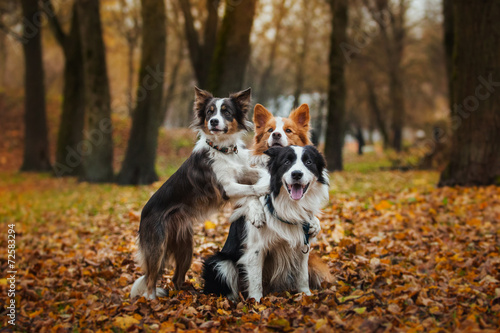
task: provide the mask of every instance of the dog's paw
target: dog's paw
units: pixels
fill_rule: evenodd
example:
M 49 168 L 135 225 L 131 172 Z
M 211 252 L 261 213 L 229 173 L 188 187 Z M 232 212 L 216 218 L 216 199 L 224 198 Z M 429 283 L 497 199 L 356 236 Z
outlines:
M 257 196 L 263 196 L 269 193 L 270 189 L 269 183 L 265 185 L 253 185 L 253 187 L 254 191 Z
M 265 213 L 263 207 L 258 200 L 253 200 L 248 203 L 248 211 L 246 215 L 248 219 L 248 220 L 254 227 L 259 228 L 263 227 L 265 225 L 266 219 Z
M 258 228 L 262 228 L 265 224 L 265 215 L 263 214 L 257 214 L 249 218 L 249 221 L 254 227 Z
M 316 237 L 319 233 L 321 229 L 320 222 L 318 218 L 316 217 L 315 216 L 310 224 L 310 226 L 308 234 L 310 238 L 312 238 Z
M 263 296 L 262 294 L 253 294 L 248 296 L 248 300 L 252 299 L 252 298 L 257 302 L 255 303 L 260 303 Z

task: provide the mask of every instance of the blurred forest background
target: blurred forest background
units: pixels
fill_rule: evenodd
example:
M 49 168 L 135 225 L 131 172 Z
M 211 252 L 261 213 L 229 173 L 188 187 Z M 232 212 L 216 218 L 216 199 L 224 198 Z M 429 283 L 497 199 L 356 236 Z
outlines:
M 498 82 L 500 78 L 500 12 L 497 0 L 480 2 L 440 0 L 149 0 L 2 0 L 0 4 L 0 80 L 1 144 L 0 168 L 7 170 L 51 171 L 57 176 L 75 176 L 91 182 L 117 182 L 123 184 L 148 184 L 158 179 L 155 166 L 159 166 L 161 176 L 168 176 L 189 154 L 195 138 L 188 128 L 192 117 L 193 89 L 195 85 L 221 96 L 251 86 L 254 102 L 264 104 L 276 115 L 285 116 L 300 103 L 310 103 L 314 141 L 325 153 L 330 170 L 343 170 L 346 162 L 354 159 L 378 168 L 401 170 L 416 169 L 436 169 L 442 173 L 440 185 L 482 185 L 498 183 L 500 172 L 499 103 Z

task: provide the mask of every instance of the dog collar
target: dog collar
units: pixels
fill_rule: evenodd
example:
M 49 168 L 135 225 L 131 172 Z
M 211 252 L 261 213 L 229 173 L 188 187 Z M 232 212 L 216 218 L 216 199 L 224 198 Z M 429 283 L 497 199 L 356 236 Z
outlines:
M 217 145 L 216 145 L 211 141 L 207 139 L 206 142 L 208 145 L 214 149 L 219 151 L 225 154 L 232 154 L 230 153 L 238 154 L 238 150 L 237 145 L 232 145 L 228 147 L 220 147 Z
M 299 223 L 293 223 L 283 219 L 277 215 L 270 195 L 266 193 L 265 199 L 266 203 L 266 207 L 273 217 L 274 217 L 283 223 L 290 225 L 296 225 Z M 304 245 L 310 246 L 309 245 L 309 233 L 310 225 L 308 222 L 304 221 L 303 223 L 302 221 L 302 226 L 304 233 Z

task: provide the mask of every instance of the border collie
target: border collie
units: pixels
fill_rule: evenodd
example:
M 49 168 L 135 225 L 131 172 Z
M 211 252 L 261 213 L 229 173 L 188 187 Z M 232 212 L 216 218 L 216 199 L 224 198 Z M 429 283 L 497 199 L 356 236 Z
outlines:
M 313 144 L 310 139 L 310 112 L 308 104 L 302 104 L 297 109 L 293 110 L 287 118 L 283 117 L 275 117 L 262 104 L 256 104 L 254 110 L 253 121 L 255 125 L 255 135 L 252 150 L 251 165 L 259 166 L 265 168 L 269 157 L 263 152 L 272 147 L 284 147 L 292 145 L 304 146 Z M 320 288 L 323 281 L 329 282 L 333 282 L 333 278 L 326 263 L 322 260 L 318 254 L 311 252 L 309 258 L 309 275 L 311 288 L 315 289 Z M 254 227 L 261 227 L 263 223 L 261 219 L 254 219 Z M 234 219 L 239 218 L 238 214 L 234 214 Z M 241 214 L 246 214 L 243 208 Z M 253 201 L 253 198 L 248 199 Z
M 270 157 L 268 164 L 271 180 L 271 194 L 259 199 L 265 207 L 266 223 L 262 228 L 254 228 L 244 215 L 231 224 L 229 234 L 223 249 L 204 262 L 203 275 L 205 282 L 204 293 L 223 295 L 236 300 L 240 291 L 259 302 L 265 293 L 287 290 L 296 290 L 310 295 L 310 290 L 308 274 L 309 243 L 319 231 L 319 221 L 315 215 L 319 213 L 324 202 L 328 200 L 329 181 L 324 159 L 314 146 L 290 146 L 282 148 L 271 148 L 264 153 Z
M 249 151 L 244 148 L 241 136 L 251 128 L 251 124 L 247 119 L 247 113 L 250 106 L 251 89 L 232 94 L 227 98 L 215 98 L 208 92 L 195 87 L 195 103 L 194 108 L 195 118 L 192 127 L 199 132 L 199 139 L 191 155 L 184 163 L 157 191 L 149 200 L 142 211 L 138 237 L 138 248 L 137 259 L 145 274 L 133 283 L 130 296 L 145 296 L 150 299 L 165 295 L 165 290 L 156 287 L 156 283 L 166 264 L 172 259 L 175 263 L 175 270 L 173 281 L 176 288 L 180 289 L 185 280 L 185 275 L 191 264 L 193 253 L 193 224 L 202 221 L 230 200 L 253 196 L 256 204 L 247 206 L 248 217 L 264 219 L 264 209 L 256 197 L 266 194 L 269 189 L 269 180 L 267 172 L 249 167 Z M 255 184 L 252 180 L 264 179 L 261 183 Z

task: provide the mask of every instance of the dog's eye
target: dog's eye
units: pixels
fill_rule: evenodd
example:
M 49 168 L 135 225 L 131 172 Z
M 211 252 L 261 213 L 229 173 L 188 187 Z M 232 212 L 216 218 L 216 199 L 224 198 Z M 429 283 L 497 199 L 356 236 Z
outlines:
M 290 160 L 286 159 L 288 160 L 285 160 L 284 164 L 287 165 L 289 165 L 291 163 Z
M 211 109 L 207 111 L 207 115 L 211 115 L 213 113 L 213 109 L 212 111 Z
M 229 117 L 231 115 L 229 111 L 225 111 L 225 113 L 224 114 Z
M 290 129 L 286 129 L 286 133 L 292 133 L 292 130 Z
M 273 128 L 269 128 L 268 132 L 270 133 L 274 131 L 274 129 Z
M 312 161 L 311 160 L 307 160 L 305 164 L 307 165 L 311 165 L 312 163 Z

